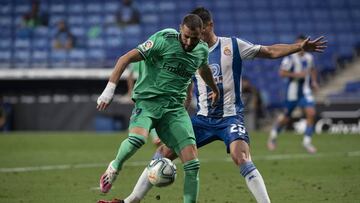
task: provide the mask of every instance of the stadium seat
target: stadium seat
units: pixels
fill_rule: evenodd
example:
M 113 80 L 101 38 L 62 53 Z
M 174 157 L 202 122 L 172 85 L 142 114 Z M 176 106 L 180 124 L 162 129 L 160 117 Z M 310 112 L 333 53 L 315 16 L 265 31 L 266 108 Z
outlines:
M 82 13 L 85 9 L 85 5 L 81 2 L 75 2 L 71 4 L 72 5 L 68 7 L 67 11 L 69 15 L 71 15 L 78 14 L 76 15 L 82 14 Z
M 49 54 L 48 50 L 44 49 L 36 49 L 32 51 L 31 69 L 32 68 L 47 68 L 49 66 L 48 61 L 48 56 Z
M 57 50 L 53 49 L 51 52 L 50 59 L 50 63 L 52 68 L 66 68 L 67 66 L 67 52 L 64 50 Z

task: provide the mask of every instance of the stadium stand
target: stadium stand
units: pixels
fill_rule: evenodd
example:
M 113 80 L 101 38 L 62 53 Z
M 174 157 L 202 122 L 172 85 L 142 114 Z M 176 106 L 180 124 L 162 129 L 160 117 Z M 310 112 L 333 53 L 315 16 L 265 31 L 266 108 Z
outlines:
M 98 1 L 92 0 L 41 0 L 40 10 L 48 13 L 49 19 L 49 26 L 40 26 L 30 29 L 21 26 L 22 15 L 30 10 L 30 1 L 24 0 L 0 0 L 0 69 L 71 68 L 111 68 L 117 57 L 146 39 L 149 35 L 162 28 L 171 27 L 177 28 L 182 16 L 196 6 L 200 5 L 208 7 L 213 12 L 216 24 L 217 34 L 227 36 L 237 36 L 257 44 L 270 44 L 280 42 L 291 43 L 300 32 L 312 36 L 325 35 L 329 41 L 329 46 L 325 53 L 316 55 L 317 68 L 322 76 L 334 73 L 338 63 L 345 63 L 352 59 L 355 45 L 359 45 L 360 27 L 360 0 L 333 0 L 321 1 L 305 0 L 301 1 L 295 0 L 260 0 L 252 1 L 240 0 L 236 1 L 226 0 L 211 2 L 203 0 L 189 0 L 175 1 L 139 0 L 135 1 L 141 14 L 141 24 L 122 28 L 116 26 L 116 13 L 121 5 L 121 1 L 115 0 Z M 255 60 L 245 63 L 244 73 L 258 89 L 264 90 L 263 95 L 269 108 L 280 106 L 283 96 L 279 89 L 283 87 L 281 79 L 270 85 L 264 83 L 264 79 L 278 77 L 277 72 L 280 61 Z M 56 23 L 60 20 L 65 20 L 76 38 L 76 47 L 71 51 L 57 50 L 53 49 L 52 44 Z

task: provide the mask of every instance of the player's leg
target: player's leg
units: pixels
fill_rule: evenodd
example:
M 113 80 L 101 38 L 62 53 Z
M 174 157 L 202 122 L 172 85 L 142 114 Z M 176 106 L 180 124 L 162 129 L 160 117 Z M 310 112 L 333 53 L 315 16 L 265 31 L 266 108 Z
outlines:
M 260 173 L 257 169 L 254 163 L 252 162 L 249 150 L 249 146 L 245 141 L 241 140 L 235 140 L 230 145 L 230 153 L 232 158 L 234 162 L 240 169 L 240 173 L 245 179 L 247 185 L 249 189 L 252 193 L 256 200 L 260 203 L 266 203 L 270 202 L 270 201 L 264 181 Z
M 140 148 L 144 145 L 147 139 L 148 133 L 152 125 L 152 119 L 148 117 L 148 116 L 140 107 L 136 107 L 133 112 L 132 116 L 130 119 L 129 134 L 128 138 L 124 140 L 121 144 L 119 148 L 115 160 L 111 161 L 107 169 L 100 179 L 100 188 L 101 192 L 106 193 L 111 189 L 112 185 L 115 180 L 125 161 L 131 157 Z M 138 127 L 142 125 L 144 127 Z
M 276 150 L 275 149 L 277 145 L 276 144 L 276 143 L 278 136 L 286 125 L 287 125 L 290 120 L 291 114 L 293 110 L 294 110 L 296 106 L 296 102 L 294 102 L 286 101 L 285 104 L 286 110 L 285 108 L 285 113 L 278 118 L 274 124 L 271 131 L 267 142 L 267 146 L 270 151 Z
M 212 130 L 214 126 L 210 126 L 206 123 L 206 119 L 202 121 L 201 117 L 195 116 L 192 120 L 193 129 L 195 133 L 196 141 L 197 145 L 199 148 L 219 138 L 212 134 Z M 138 180 L 132 192 L 128 197 L 124 199 L 124 203 L 137 203 L 144 198 L 148 191 L 150 191 L 153 185 L 149 181 L 147 176 L 148 172 L 146 167 L 138 179 Z M 168 158 L 171 160 L 177 159 L 177 155 L 169 148 L 163 144 L 159 147 L 158 147 L 152 159 L 156 159 L 164 157 Z
M 316 153 L 316 148 L 313 146 L 312 141 L 312 137 L 314 132 L 314 128 L 315 116 L 316 112 L 314 106 L 308 106 L 304 108 L 304 109 L 306 116 L 306 129 L 304 135 L 303 141 L 303 145 L 308 152 L 311 153 Z
M 199 175 L 200 163 L 197 157 L 197 150 L 194 133 L 191 121 L 186 110 L 182 107 L 181 109 L 174 111 L 167 112 L 160 122 L 156 129 L 158 133 L 161 140 L 178 155 L 181 160 L 182 161 L 185 175 L 184 176 L 184 203 L 194 203 L 198 200 L 199 184 Z
M 124 199 L 124 203 L 137 203 L 141 201 L 144 198 L 148 191 L 150 191 L 153 185 L 149 182 L 148 177 L 148 170 L 146 166 L 139 178 L 132 192 L 129 196 Z M 159 146 L 156 152 L 153 157 L 153 159 L 155 159 L 165 157 L 170 159 L 171 160 L 177 159 L 177 155 L 170 149 L 167 146 L 163 144 Z
M 223 130 L 219 132 L 225 141 L 227 147 L 227 151 L 231 156 L 234 162 L 240 169 L 240 173 L 245 179 L 247 186 L 254 196 L 257 202 L 266 203 L 270 202 L 270 201 L 264 181 L 260 173 L 255 166 L 251 159 L 249 147 L 249 137 L 243 122 L 243 116 L 239 115 L 240 116 L 231 117 L 226 120 L 227 127 Z
M 153 129 L 149 132 L 151 133 L 149 134 L 153 144 L 157 147 L 161 146 L 162 143 L 159 137 L 158 136 L 158 135 L 155 129 Z

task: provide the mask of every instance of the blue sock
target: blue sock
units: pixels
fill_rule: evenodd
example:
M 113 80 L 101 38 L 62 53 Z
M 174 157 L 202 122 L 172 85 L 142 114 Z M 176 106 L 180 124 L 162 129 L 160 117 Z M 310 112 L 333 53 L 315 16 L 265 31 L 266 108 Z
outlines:
M 152 158 L 152 160 L 159 159 L 163 158 L 163 155 L 157 151 L 156 151 Z
M 314 127 L 312 126 L 306 126 L 306 129 L 304 135 L 307 136 L 312 137 L 312 136 L 314 132 Z
M 273 128 L 278 134 L 282 131 L 282 127 L 277 123 L 273 126 Z
M 243 177 L 245 177 L 254 170 L 256 169 L 255 164 L 254 166 L 253 162 L 249 161 L 250 162 L 245 162 L 245 163 L 240 165 L 240 172 Z

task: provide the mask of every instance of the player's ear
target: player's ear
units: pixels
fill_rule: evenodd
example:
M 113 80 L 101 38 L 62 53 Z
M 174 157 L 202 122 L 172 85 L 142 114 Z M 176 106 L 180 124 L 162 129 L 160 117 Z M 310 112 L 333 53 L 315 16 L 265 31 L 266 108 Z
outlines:
M 210 25 L 212 29 L 214 28 L 214 24 L 213 21 L 210 21 L 209 23 L 209 27 Z

